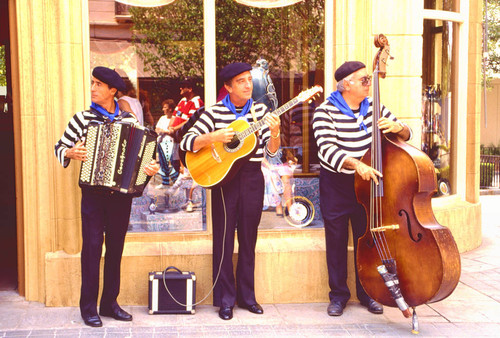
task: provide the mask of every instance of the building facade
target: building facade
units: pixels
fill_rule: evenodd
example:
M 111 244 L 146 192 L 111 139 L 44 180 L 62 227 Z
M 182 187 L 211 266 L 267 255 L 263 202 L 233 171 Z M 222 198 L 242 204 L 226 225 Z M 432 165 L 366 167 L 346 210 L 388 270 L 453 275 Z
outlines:
M 15 166 L 17 250 L 19 291 L 27 300 L 42 302 L 49 306 L 77 306 L 80 284 L 80 190 L 77 185 L 79 166 L 73 162 L 67 170 L 60 167 L 53 154 L 53 146 L 60 137 L 70 116 L 90 105 L 90 75 L 92 67 L 99 64 L 120 69 L 138 88 L 152 92 L 159 82 L 167 96 L 176 99 L 175 82 L 186 74 L 198 80 L 199 90 L 207 106 L 215 103 L 218 91 L 217 72 L 229 59 L 225 58 L 234 39 L 225 25 L 243 33 L 251 29 L 226 16 L 223 21 L 220 15 L 234 10 L 237 18 L 253 15 L 248 6 L 272 6 L 264 13 L 278 17 L 285 26 L 276 44 L 286 47 L 275 50 L 281 56 L 291 55 L 288 60 L 266 56 L 280 104 L 315 84 L 320 84 L 327 95 L 335 89 L 333 74 L 336 68 L 346 60 L 361 60 L 372 70 L 371 62 L 377 50 L 373 45 L 373 37 L 381 32 L 388 37 L 394 59 L 390 61 L 387 77 L 381 81 L 381 101 L 413 129 L 412 145 L 425 151 L 434 161 L 437 176 L 443 184 L 442 196 L 433 199 L 434 213 L 439 223 L 450 228 L 461 252 L 476 248 L 481 243 L 481 207 L 479 201 L 479 161 L 481 94 L 480 84 L 482 1 L 338 0 L 313 1 L 319 6 L 294 1 L 210 0 L 190 2 L 198 6 L 196 29 L 191 38 L 184 40 L 202 60 L 180 74 L 171 69 L 165 72 L 162 78 L 146 67 L 138 54 L 141 46 L 131 43 L 129 16 L 117 13 L 115 1 L 8 0 L 13 130 Z M 121 304 L 147 304 L 147 276 L 149 271 L 160 271 L 170 265 L 197 272 L 198 298 L 202 298 L 211 288 L 211 219 L 204 211 L 210 202 L 210 192 L 198 190 L 196 213 L 188 213 L 178 204 L 178 209 L 161 217 L 145 209 L 159 194 L 152 193 L 136 203 L 136 219 L 132 215 L 123 258 Z M 302 227 L 291 226 L 273 213 L 264 213 L 257 245 L 256 290 L 259 301 L 263 303 L 328 301 L 328 294 L 324 237 L 320 215 L 316 213 L 312 224 Z M 312 201 L 316 210 L 317 163 L 309 129 L 311 106 L 306 105 L 288 115 L 285 144 L 295 160 L 293 175 L 295 191 Z M 297 6 L 307 13 L 303 21 L 287 20 Z M 151 95 L 152 107 L 158 106 L 165 97 Z M 240 55 L 252 64 L 261 55 Z M 156 122 L 160 113 L 153 107 L 152 114 Z M 182 0 L 164 6 L 181 6 Z M 109 21 L 109 12 L 115 13 L 114 22 Z M 302 39 L 297 38 L 296 31 L 304 35 Z M 190 228 L 185 225 L 196 224 L 200 227 Z M 292 48 L 296 54 L 285 54 Z
M 491 80 L 490 86 L 492 86 L 485 91 L 486 105 L 483 109 L 483 113 L 481 125 L 481 145 L 488 147 L 496 147 L 500 146 L 500 140 L 499 129 L 500 122 L 498 119 L 500 111 L 500 79 L 496 78 Z

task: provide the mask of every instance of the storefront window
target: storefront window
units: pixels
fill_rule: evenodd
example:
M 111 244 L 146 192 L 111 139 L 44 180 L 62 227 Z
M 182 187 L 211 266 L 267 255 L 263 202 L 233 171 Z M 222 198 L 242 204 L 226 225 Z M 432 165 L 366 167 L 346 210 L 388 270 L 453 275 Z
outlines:
M 272 111 L 297 96 L 300 92 L 315 85 L 324 85 L 324 0 L 313 0 L 281 8 L 263 9 L 241 5 L 232 0 L 216 0 L 217 71 L 233 61 L 246 62 L 254 66 L 252 73 L 254 78 L 254 100 L 265 103 Z M 323 226 L 319 208 L 319 164 L 317 156 L 317 150 L 312 131 L 312 115 L 315 108 L 323 99 L 323 95 L 314 101 L 301 104 L 281 115 L 281 154 L 275 158 L 265 160 L 262 168 L 266 181 L 265 204 L 260 229 L 293 229 L 304 226 L 313 227 Z M 222 90 L 224 84 L 217 82 L 217 90 Z
M 432 20 L 424 20 L 422 78 L 423 89 L 422 102 L 422 139 L 421 148 L 432 160 L 436 169 L 438 184 L 438 196 L 448 195 L 454 189 L 450 185 L 452 172 L 450 156 L 453 152 L 452 145 L 452 117 L 456 108 L 453 102 L 456 98 L 456 94 L 453 67 L 455 60 L 454 56 L 456 47 L 454 41 L 454 32 L 456 32 L 456 24 L 448 21 Z
M 183 81 L 188 81 L 194 96 L 199 102 L 203 101 L 204 64 L 203 47 L 203 0 L 178 0 L 165 6 L 149 7 L 135 7 L 115 2 L 114 7 L 90 3 L 90 59 L 92 68 L 98 65 L 114 68 L 125 79 L 131 90 L 127 91 L 126 95 L 138 100 L 142 109 L 144 125 L 156 130 L 161 117 L 160 125 L 165 131 L 168 119 L 175 119 L 177 104 L 186 94 L 181 89 Z M 162 167 L 159 174 L 155 175 L 146 187 L 142 196 L 134 199 L 130 219 L 129 232 L 180 231 L 195 231 L 206 230 L 205 205 L 205 193 L 201 188 L 195 185 L 179 161 L 177 146 L 169 136 L 160 133 L 157 158 L 161 160 Z
M 132 86 L 144 112 L 144 124 L 154 129 L 162 117 L 166 99 L 177 104 L 181 98 L 180 82 L 187 79 L 193 84 L 193 92 L 204 102 L 204 69 L 203 0 L 178 0 L 165 6 L 149 7 L 136 7 L 116 2 L 114 7 L 103 13 L 103 7 L 90 5 L 91 67 L 101 65 L 115 68 Z M 276 8 L 258 8 L 240 4 L 232 0 L 216 0 L 216 62 L 217 72 L 230 62 L 241 61 L 252 64 L 255 83 L 254 99 L 264 101 L 273 110 L 293 99 L 302 92 L 316 85 L 324 86 L 324 0 L 314 0 Z M 266 181 L 265 209 L 260 227 L 268 229 L 292 229 L 306 227 L 319 227 L 323 225 L 319 207 L 319 164 L 312 129 L 313 110 L 325 99 L 322 93 L 315 101 L 302 102 L 281 115 L 281 153 L 275 159 L 266 159 L 263 165 Z M 158 158 L 165 159 L 165 153 L 170 156 L 158 175 L 152 178 L 141 197 L 134 199 L 130 221 L 129 232 L 176 231 L 206 231 L 206 191 L 195 184 L 176 157 L 176 145 L 167 138 L 160 137 Z M 255 81 L 267 79 L 265 92 L 258 92 L 259 86 Z M 217 81 L 217 90 L 224 86 Z

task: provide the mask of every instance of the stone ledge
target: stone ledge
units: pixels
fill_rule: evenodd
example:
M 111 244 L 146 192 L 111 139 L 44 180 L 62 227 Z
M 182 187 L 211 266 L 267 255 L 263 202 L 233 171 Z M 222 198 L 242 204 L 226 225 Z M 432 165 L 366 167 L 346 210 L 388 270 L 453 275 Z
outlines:
M 303 229 L 295 231 L 260 231 L 256 249 L 256 272 L 255 277 L 257 300 L 262 303 L 287 303 L 328 302 L 328 279 L 326 265 L 324 234 L 323 229 Z M 175 266 L 182 270 L 195 271 L 197 278 L 197 301 L 202 300 L 212 287 L 212 245 L 211 236 L 207 234 L 190 236 L 181 234 L 157 235 L 145 238 L 132 235 L 127 237 L 122 264 L 122 282 L 119 300 L 122 305 L 148 305 L 148 272 L 153 271 L 161 271 L 169 266 Z M 433 199 L 433 207 L 436 218 L 440 224 L 447 226 L 452 232 L 460 252 L 468 251 L 479 246 L 481 242 L 481 203 L 473 204 L 462 200 L 455 196 Z M 45 254 L 45 276 L 46 294 L 45 305 L 50 306 L 77 306 L 80 292 L 80 256 L 59 251 Z M 348 284 L 354 298 L 354 273 L 353 252 L 352 245 L 349 249 L 349 271 Z M 212 304 L 211 295 L 201 304 Z M 234 266 L 237 260 L 237 252 L 233 256 Z
M 481 204 L 468 202 L 455 195 L 441 197 L 432 199 L 432 205 L 435 217 L 440 224 L 449 228 L 453 235 L 458 247 L 460 253 L 466 252 L 476 248 L 481 245 L 482 236 L 481 227 L 482 218 L 481 217 Z
M 287 303 L 328 302 L 328 282 L 323 231 L 316 231 L 287 237 L 279 234 L 280 239 L 268 234 L 258 240 L 256 251 L 256 272 L 255 277 L 257 300 L 262 303 Z M 190 242 L 174 242 L 126 243 L 122 263 L 120 303 L 124 305 L 148 305 L 148 272 L 153 271 L 161 271 L 168 266 L 175 266 L 182 270 L 195 271 L 197 278 L 197 301 L 201 300 L 212 288 L 212 240 L 207 239 Z M 45 264 L 46 286 L 46 306 L 78 306 L 80 283 L 80 254 L 72 255 L 59 251 L 46 254 Z M 353 255 L 350 250 L 350 261 L 349 282 L 351 288 L 354 284 Z M 202 304 L 211 304 L 213 299 L 210 295 Z M 236 265 L 237 253 L 233 254 L 233 264 Z

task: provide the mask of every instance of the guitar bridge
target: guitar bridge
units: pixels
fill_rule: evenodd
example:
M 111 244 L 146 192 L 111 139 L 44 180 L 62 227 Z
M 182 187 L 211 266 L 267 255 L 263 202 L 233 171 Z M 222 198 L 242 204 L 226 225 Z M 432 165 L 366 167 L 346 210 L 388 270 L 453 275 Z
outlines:
M 222 161 L 216 150 L 214 145 L 212 143 L 211 146 L 211 152 L 212 156 L 216 162 L 221 163 Z

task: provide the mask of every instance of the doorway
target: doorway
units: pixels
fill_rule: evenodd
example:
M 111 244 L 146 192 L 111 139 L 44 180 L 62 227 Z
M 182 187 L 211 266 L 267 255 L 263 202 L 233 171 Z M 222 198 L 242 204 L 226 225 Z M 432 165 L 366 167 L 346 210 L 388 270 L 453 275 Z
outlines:
M 14 145 L 13 113 L 10 64 L 9 14 L 8 5 L 8 1 L 0 1 L 0 206 L 0 291 L 13 290 L 18 290 L 17 248 L 16 209 L 15 176 Z

